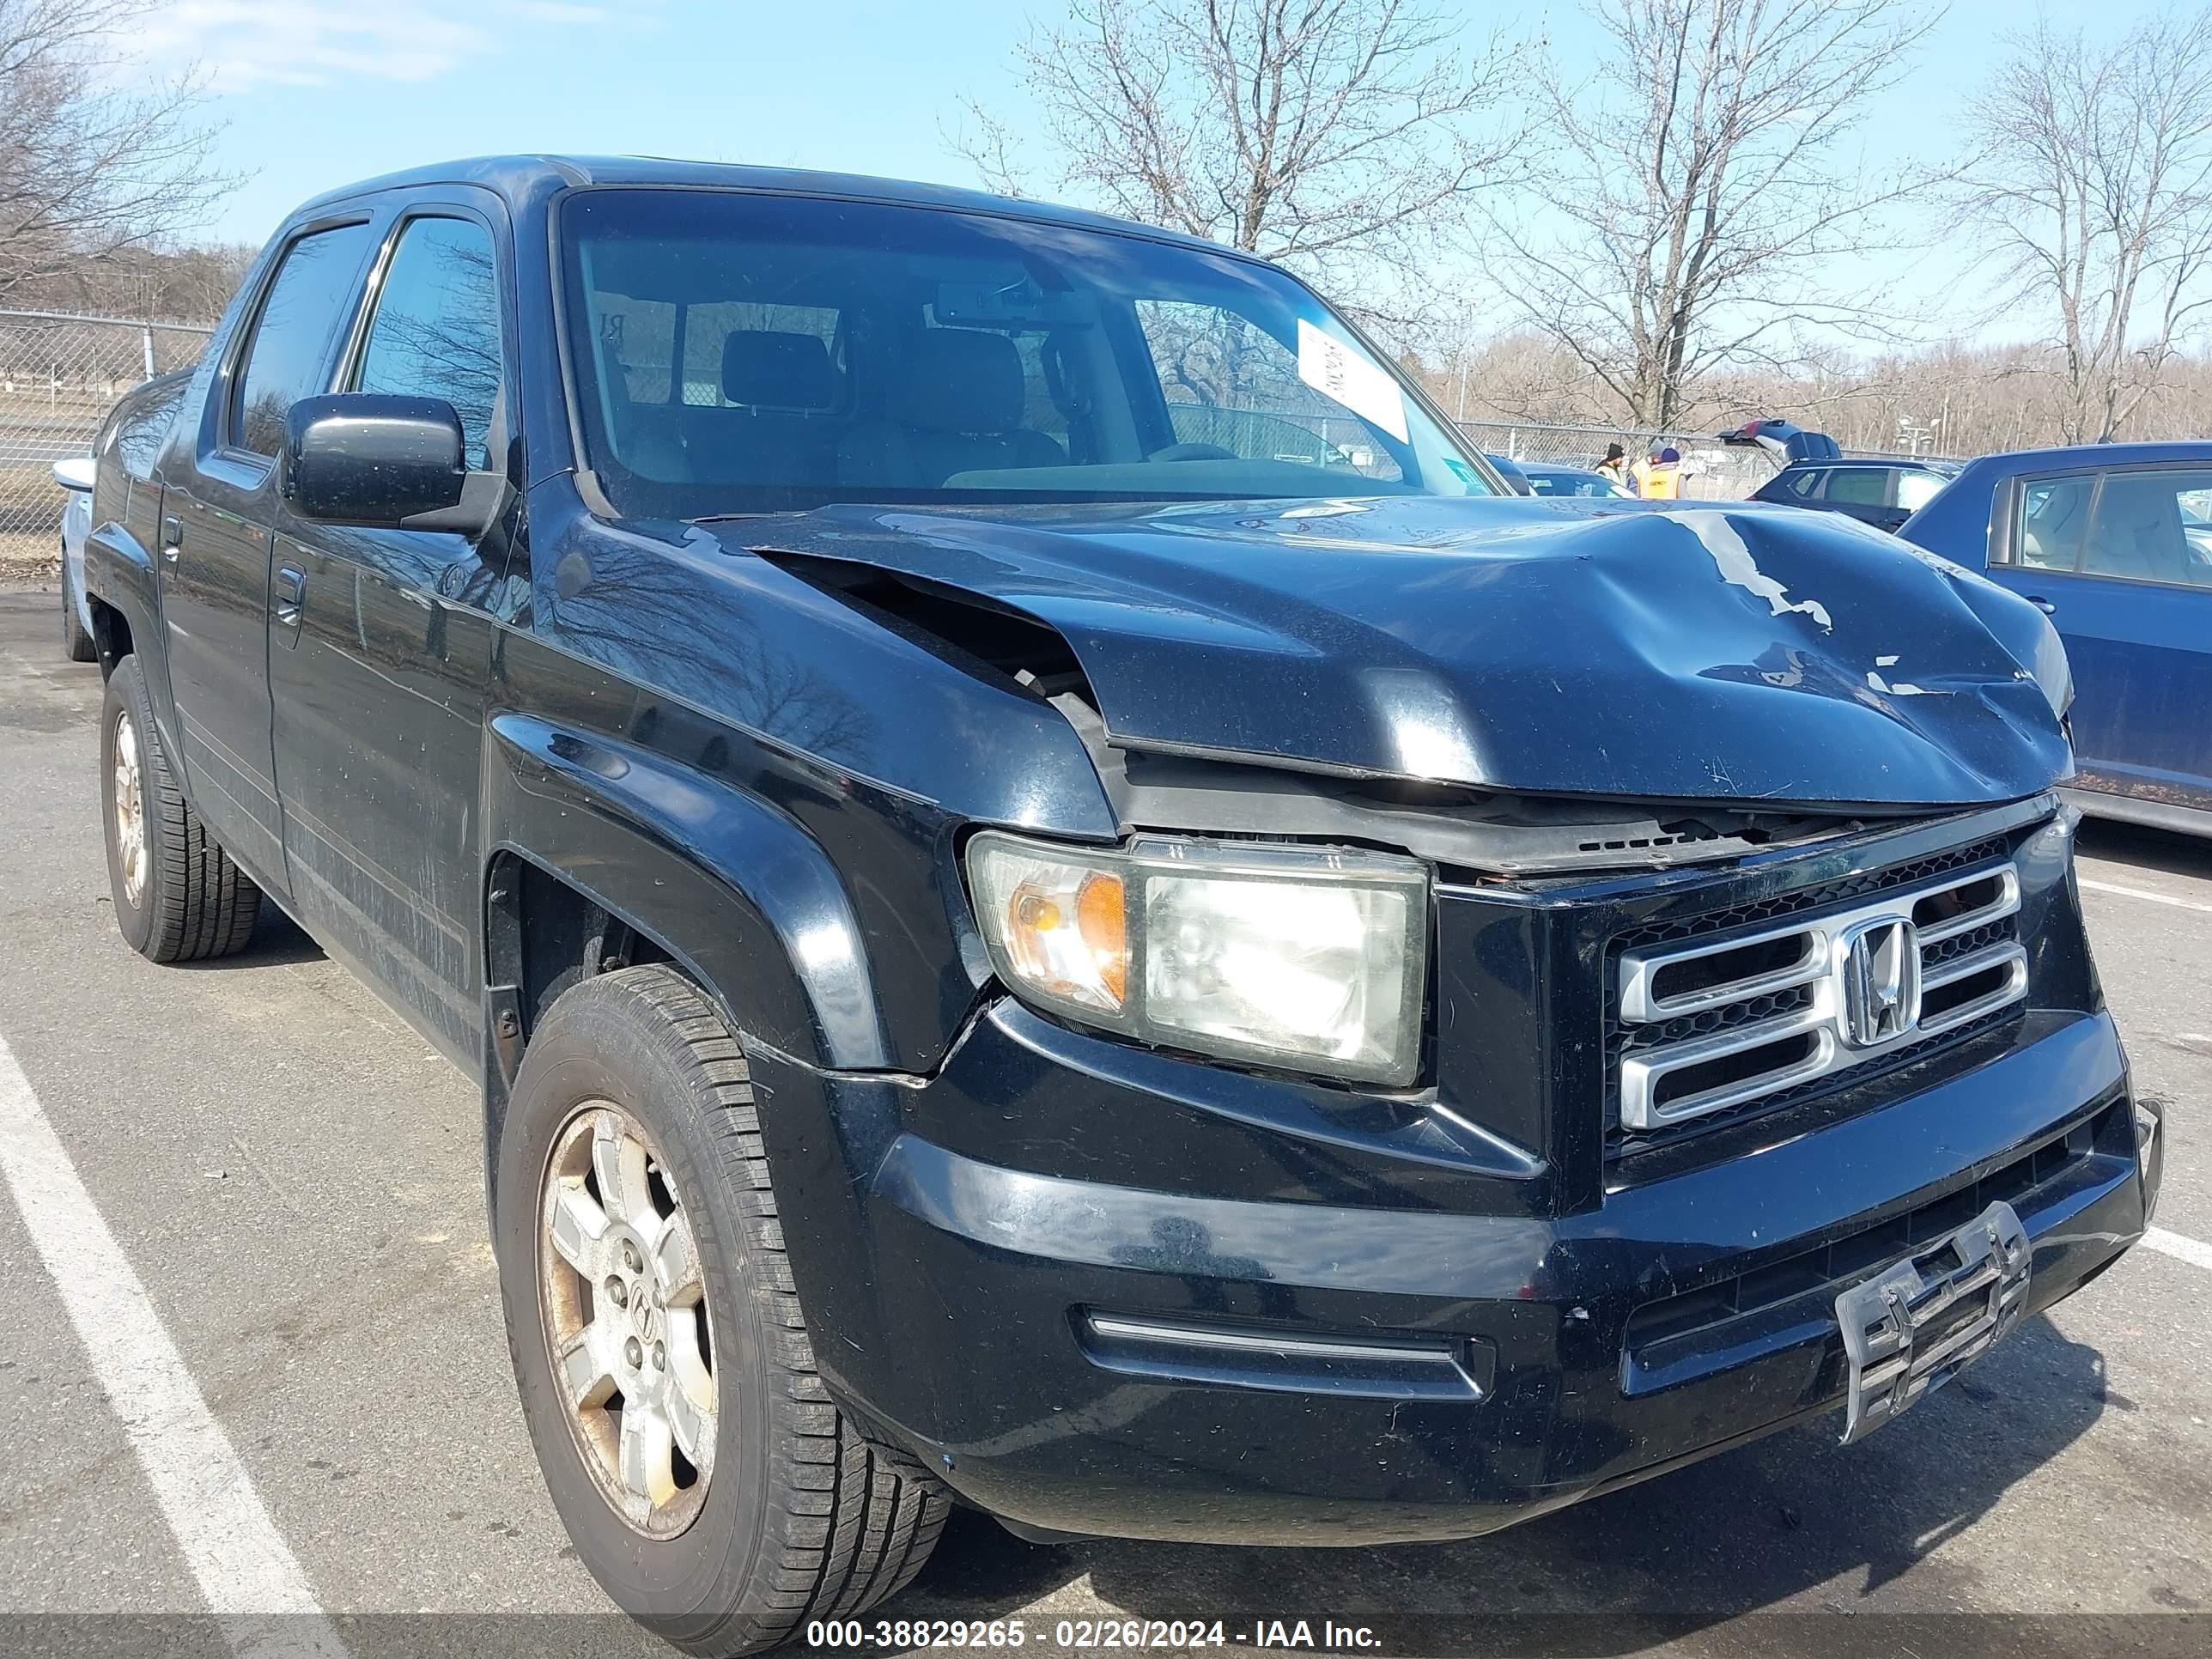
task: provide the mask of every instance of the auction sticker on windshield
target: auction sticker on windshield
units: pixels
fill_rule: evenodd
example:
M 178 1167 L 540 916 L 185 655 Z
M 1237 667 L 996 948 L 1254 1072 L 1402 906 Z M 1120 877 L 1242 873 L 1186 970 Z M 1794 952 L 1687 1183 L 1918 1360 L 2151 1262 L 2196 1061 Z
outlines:
M 1298 377 L 1306 384 L 1404 443 L 1409 439 L 1402 392 L 1389 374 L 1351 347 L 1301 318 L 1297 323 Z

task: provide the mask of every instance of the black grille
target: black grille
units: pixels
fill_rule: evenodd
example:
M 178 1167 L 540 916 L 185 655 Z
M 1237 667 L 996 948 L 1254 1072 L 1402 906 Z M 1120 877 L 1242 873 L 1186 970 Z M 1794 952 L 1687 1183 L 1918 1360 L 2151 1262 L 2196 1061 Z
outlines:
M 1803 986 L 1630 1030 L 1613 1024 L 1608 1058 L 1616 1066 L 1623 1054 L 1638 1048 L 1665 1045 L 1752 1024 L 1803 1007 L 1813 1000 L 1812 987 Z

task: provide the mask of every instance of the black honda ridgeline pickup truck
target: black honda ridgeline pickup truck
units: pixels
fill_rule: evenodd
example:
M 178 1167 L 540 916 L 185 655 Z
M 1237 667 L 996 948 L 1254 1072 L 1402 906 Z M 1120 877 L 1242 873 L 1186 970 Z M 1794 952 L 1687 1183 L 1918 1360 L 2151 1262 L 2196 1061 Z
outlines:
M 107 685 L 100 756 L 115 913 L 131 943 L 158 962 L 238 950 L 268 898 L 482 1081 L 493 1224 L 515 1375 L 546 1482 L 585 1561 L 621 1606 L 698 1652 L 740 1652 L 872 1607 L 918 1571 L 956 1497 L 1020 1532 L 1262 1544 L 1382 1543 L 1479 1534 L 1831 1411 L 1852 1440 L 1891 1419 L 2139 1237 L 2158 1189 L 2160 1121 L 2138 1100 L 2086 945 L 2071 865 L 2066 660 L 2045 617 L 1995 586 L 1837 516 L 1729 505 L 1516 498 L 1391 361 L 1298 280 L 1211 243 L 1036 204 L 867 179 L 678 163 L 520 158 L 466 162 L 346 188 L 304 206 L 269 244 L 196 368 L 127 396 L 100 435 L 88 578 Z

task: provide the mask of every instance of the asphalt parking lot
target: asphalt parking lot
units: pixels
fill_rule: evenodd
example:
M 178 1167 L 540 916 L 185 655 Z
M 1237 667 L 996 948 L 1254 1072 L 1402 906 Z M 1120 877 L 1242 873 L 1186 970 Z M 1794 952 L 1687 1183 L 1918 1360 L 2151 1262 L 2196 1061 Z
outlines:
M 58 1615 L 202 1615 L 233 1519 L 267 1527 L 295 1565 L 266 1610 L 322 1611 L 270 1639 L 296 1651 L 470 1650 L 486 1626 L 400 1615 L 536 1614 L 532 1652 L 665 1653 L 619 1620 L 570 1552 L 539 1481 L 513 1395 L 481 1198 L 477 1099 L 470 1084 L 289 925 L 270 918 L 248 953 L 195 969 L 152 967 L 113 928 L 96 811 L 98 669 L 62 660 L 52 592 L 0 592 L 1 1097 L 14 1059 L 17 1153 L 26 1111 L 48 1126 L 97 1216 L 67 1219 L 53 1190 L 0 1206 L 9 1311 L 0 1327 L 0 1646 L 108 1649 L 159 1626 Z M 963 1514 L 895 1618 L 1014 1618 L 1045 1632 L 1059 1617 L 1416 1619 L 1431 1651 L 1473 1650 L 1498 1614 L 1552 1621 L 1555 1650 L 1740 1654 L 1819 1650 L 1837 1621 L 1776 1614 L 2053 1615 L 2006 1636 L 2005 1651 L 2170 1651 L 2179 1631 L 2211 1645 L 2212 1594 L 2212 845 L 2092 826 L 2082 836 L 2081 873 L 2100 963 L 2142 1090 L 2168 1102 L 2170 1150 L 2159 1241 L 2008 1340 L 1957 1385 L 1862 1447 L 1837 1449 L 1832 1425 L 1797 1431 L 1482 1541 L 1376 1551 L 1231 1551 L 1129 1544 L 1036 1547 Z M 67 1302 L 46 1262 L 98 1244 L 100 1223 L 184 1364 L 118 1401 L 114 1373 L 144 1356 L 92 1353 Z M 176 1496 L 211 1466 L 162 1462 L 161 1426 L 131 1401 L 196 1392 L 244 1478 L 204 1495 L 217 1525 L 179 1528 Z M 58 1243 L 33 1239 L 33 1224 L 79 1230 Z

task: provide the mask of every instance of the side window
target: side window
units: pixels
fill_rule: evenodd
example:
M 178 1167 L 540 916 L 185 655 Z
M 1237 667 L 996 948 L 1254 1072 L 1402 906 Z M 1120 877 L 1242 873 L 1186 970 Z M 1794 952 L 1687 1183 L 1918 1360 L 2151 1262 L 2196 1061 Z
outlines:
M 1906 471 L 1899 472 L 1897 505 L 1908 513 L 1917 511 L 1942 490 L 1948 480 L 1938 474 L 1916 471 Z
M 2212 471 L 2167 470 L 2141 472 L 2116 471 L 2107 475 L 2088 523 L 2081 565 L 2081 573 L 2175 585 L 2212 586 L 2212 523 L 2208 523 L 2203 509 L 2212 501 Z
M 1402 477 L 1397 463 L 1364 422 L 1301 379 L 1297 353 L 1237 312 L 1194 301 L 1140 300 L 1134 307 L 1177 443 L 1210 446 L 1246 460 L 1276 460 L 1355 471 L 1371 479 L 1396 482 Z
M 2030 481 L 2021 488 L 2014 544 L 2019 564 L 2030 568 L 2073 570 L 2078 560 L 2095 478 L 2086 477 Z
M 325 390 L 324 368 L 336 325 L 349 303 L 372 232 L 366 223 L 337 228 L 301 237 L 284 252 L 276 276 L 266 294 L 234 386 L 227 440 L 239 447 L 274 458 L 281 446 L 285 419 L 292 403 Z
M 1791 493 L 1800 497 L 1815 497 L 1818 494 L 1818 486 L 1826 476 L 1826 470 L 1809 467 L 1796 472 L 1786 480 L 1786 486 Z
M 360 392 L 429 397 L 450 403 L 460 417 L 471 465 L 485 466 L 488 435 L 502 378 L 500 306 L 495 252 L 488 232 L 473 220 L 424 216 L 406 222 L 383 280 L 354 386 Z
M 1883 468 L 1854 467 L 1835 469 L 1829 472 L 1825 499 L 1839 504 L 1880 507 L 1888 504 L 1890 471 Z

